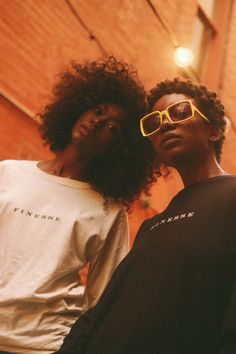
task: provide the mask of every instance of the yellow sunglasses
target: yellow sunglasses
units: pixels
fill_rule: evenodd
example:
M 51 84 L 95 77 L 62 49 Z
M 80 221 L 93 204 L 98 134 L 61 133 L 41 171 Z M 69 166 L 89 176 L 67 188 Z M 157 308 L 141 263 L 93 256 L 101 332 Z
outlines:
M 164 114 L 170 122 L 175 124 L 184 121 L 188 120 L 194 117 L 195 111 L 204 119 L 209 123 L 210 123 L 209 119 L 202 113 L 199 110 L 192 102 L 191 100 L 184 100 L 172 104 L 168 106 L 165 110 L 161 111 L 155 111 L 150 113 L 146 115 L 140 119 L 140 128 L 141 132 L 144 137 L 149 136 L 157 132 L 160 128 L 162 124 L 163 118 Z

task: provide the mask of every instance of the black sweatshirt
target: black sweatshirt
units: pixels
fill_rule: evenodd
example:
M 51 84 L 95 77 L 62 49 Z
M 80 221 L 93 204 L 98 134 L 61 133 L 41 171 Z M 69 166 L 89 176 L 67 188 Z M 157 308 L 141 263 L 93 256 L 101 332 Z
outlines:
M 68 354 L 216 354 L 236 354 L 236 176 L 218 176 L 184 189 L 174 198 L 164 212 L 144 222 L 139 231 L 132 249 L 129 254 L 119 265 L 98 304 L 79 319 L 66 339 L 59 353 Z

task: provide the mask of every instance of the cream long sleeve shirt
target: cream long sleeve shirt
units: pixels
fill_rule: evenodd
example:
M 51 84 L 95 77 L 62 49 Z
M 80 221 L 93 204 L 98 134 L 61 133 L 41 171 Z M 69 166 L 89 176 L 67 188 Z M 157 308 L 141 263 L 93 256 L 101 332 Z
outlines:
M 99 194 L 87 183 L 77 181 L 51 175 L 40 170 L 35 161 L 16 161 L 8 160 L 0 163 L 0 350 L 16 353 L 27 354 L 49 354 L 59 349 L 65 336 L 82 311 L 86 310 L 96 303 L 116 267 L 127 253 L 129 249 L 127 217 L 123 207 L 119 204 L 109 202 L 104 205 L 104 198 Z M 79 273 L 88 262 L 89 268 L 86 289 L 82 286 Z

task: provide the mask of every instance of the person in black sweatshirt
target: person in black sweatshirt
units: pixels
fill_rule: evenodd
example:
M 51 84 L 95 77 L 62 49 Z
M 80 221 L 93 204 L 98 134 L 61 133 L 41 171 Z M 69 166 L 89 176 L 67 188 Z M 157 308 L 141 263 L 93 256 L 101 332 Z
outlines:
M 225 127 L 224 108 L 215 93 L 209 91 L 206 87 L 176 78 L 159 83 L 149 94 L 149 113 L 140 120 L 141 131 L 145 139 L 150 139 L 157 152 L 157 159 L 165 165 L 176 168 L 183 180 L 184 189 L 177 194 L 163 212 L 144 222 L 139 230 L 132 250 L 117 268 L 97 305 L 84 314 L 75 324 L 58 353 L 67 354 L 236 354 L 236 176 L 229 175 L 219 166 Z

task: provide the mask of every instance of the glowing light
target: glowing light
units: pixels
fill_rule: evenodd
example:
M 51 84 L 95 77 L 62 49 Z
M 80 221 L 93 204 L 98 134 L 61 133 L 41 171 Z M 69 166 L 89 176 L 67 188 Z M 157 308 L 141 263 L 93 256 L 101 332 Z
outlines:
M 177 47 L 174 53 L 174 59 L 176 64 L 180 67 L 185 67 L 189 66 L 192 62 L 194 57 L 193 58 L 193 53 L 187 48 L 181 47 Z

